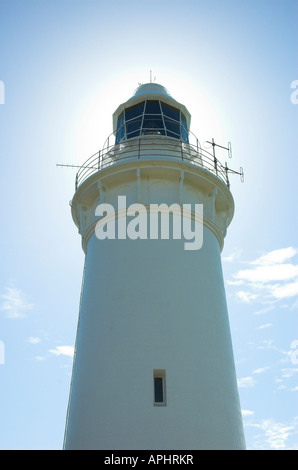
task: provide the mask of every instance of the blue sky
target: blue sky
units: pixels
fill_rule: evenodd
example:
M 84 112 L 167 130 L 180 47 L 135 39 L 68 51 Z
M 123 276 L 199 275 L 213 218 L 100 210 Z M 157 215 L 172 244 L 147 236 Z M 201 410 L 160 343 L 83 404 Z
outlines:
M 157 82 L 165 86 L 174 98 L 185 104 L 192 116 L 191 130 L 202 143 L 213 138 L 222 145 L 232 142 L 233 158 L 228 163 L 234 170 L 244 167 L 245 183 L 241 183 L 238 175 L 231 176 L 231 189 L 235 199 L 235 217 L 228 231 L 222 256 L 240 397 L 248 449 L 298 449 L 297 365 L 298 255 L 297 220 L 297 105 L 292 98 L 291 82 L 298 80 L 297 53 L 298 2 L 294 0 L 176 0 L 127 1 L 115 0 L 20 0 L 0 0 L 0 81 L 4 95 L 0 108 L 1 207 L 0 282 L 0 449 L 62 449 L 84 258 L 80 238 L 71 218 L 69 203 L 73 195 L 75 170 L 57 167 L 56 163 L 79 164 L 100 149 L 112 129 L 112 112 L 130 97 L 139 84 L 149 81 L 151 71 Z

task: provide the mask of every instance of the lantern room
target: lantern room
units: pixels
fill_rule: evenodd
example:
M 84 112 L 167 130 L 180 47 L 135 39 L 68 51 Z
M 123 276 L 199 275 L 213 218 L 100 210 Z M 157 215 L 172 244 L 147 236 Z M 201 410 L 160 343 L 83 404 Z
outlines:
M 155 83 L 147 83 L 139 86 L 135 92 L 133 97 L 123 104 L 118 107 L 113 116 L 113 125 L 116 144 L 120 143 L 129 139 L 136 137 L 148 135 L 157 135 L 170 137 L 188 143 L 188 137 L 190 122 L 190 115 L 185 106 L 179 103 L 171 97 L 165 87 Z

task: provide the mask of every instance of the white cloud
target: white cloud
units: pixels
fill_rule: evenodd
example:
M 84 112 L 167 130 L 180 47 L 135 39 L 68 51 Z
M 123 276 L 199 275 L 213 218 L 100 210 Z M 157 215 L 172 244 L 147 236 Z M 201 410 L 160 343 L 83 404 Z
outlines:
M 294 304 L 290 307 L 290 310 L 293 310 L 298 309 L 298 300 L 296 300 Z
M 278 422 L 273 418 L 268 418 L 257 420 L 254 412 L 247 410 L 243 410 L 242 412 L 244 427 L 246 428 L 250 427 L 255 428 L 257 432 L 253 437 L 253 442 L 249 449 L 260 450 L 297 450 L 296 439 L 298 432 L 298 417 L 294 415 L 293 420 L 282 422 Z
M 237 291 L 236 294 L 237 299 L 243 302 L 248 303 L 252 300 L 256 299 L 257 295 L 249 292 L 241 291 Z
M 254 415 L 254 411 L 248 410 L 241 410 L 243 418 L 244 417 L 250 416 Z
M 297 254 L 298 250 L 297 250 L 292 247 L 287 247 L 289 248 L 285 248 L 274 250 L 262 256 L 250 264 L 267 265 L 278 264 L 282 263 L 286 260 L 291 258 Z
M 298 280 L 294 282 L 283 285 L 278 285 L 272 286 L 270 287 L 272 295 L 276 298 L 279 299 L 287 298 L 292 297 L 298 295 Z
M 275 281 L 283 281 L 290 280 L 298 276 L 298 264 L 297 266 L 290 264 L 276 264 L 278 265 L 264 266 L 257 266 L 256 268 L 244 270 L 241 270 L 233 276 L 237 279 L 251 282 L 256 283 L 260 282 L 263 283 Z
M 22 318 L 26 316 L 24 312 L 33 308 L 33 304 L 27 302 L 24 293 L 20 290 L 15 288 L 5 287 L 6 293 L 0 296 L 3 300 L 2 304 L 0 308 L 1 310 L 5 311 L 7 318 Z
M 37 337 L 29 337 L 28 340 L 29 343 L 33 344 L 37 344 L 41 342 L 41 339 Z
M 241 378 L 237 380 L 238 386 L 240 388 L 244 388 L 253 387 L 256 383 L 255 379 L 252 377 L 251 376 L 247 377 Z
M 297 432 L 295 429 L 295 422 L 291 423 L 279 423 L 274 421 L 274 419 L 264 419 L 258 423 L 250 422 L 245 425 L 250 426 L 257 428 L 259 431 L 263 431 L 264 435 L 263 440 L 258 434 L 257 439 L 256 447 L 264 449 L 266 448 L 274 450 L 285 450 L 288 448 L 287 445 L 288 438 L 292 436 Z
M 244 283 L 244 281 L 243 280 L 239 280 L 235 281 L 228 280 L 225 282 L 229 285 L 233 285 L 236 286 L 243 285 Z
M 254 315 L 262 315 L 267 313 L 273 309 L 274 309 L 274 305 L 270 305 L 254 312 Z M 267 327 L 272 326 L 272 324 L 267 324 L 266 328 Z M 261 326 L 257 329 L 262 329 L 262 326 Z M 263 328 L 265 327 L 264 325 Z
M 266 324 L 261 325 L 256 329 L 260 329 L 258 330 L 269 328 L 273 326 L 273 325 L 272 323 L 268 323 Z
M 231 254 L 227 256 L 223 256 L 222 259 L 223 262 L 232 262 L 238 259 L 241 255 L 243 250 L 239 248 L 240 249 L 235 249 L 235 251 L 231 253 Z
M 45 360 L 45 357 L 41 356 L 36 356 L 35 359 L 36 361 L 40 361 L 40 362 Z
M 298 373 L 298 369 L 293 367 L 291 368 L 286 368 L 281 370 L 282 376 L 284 378 L 290 378 L 294 376 Z
M 286 262 L 297 254 L 298 250 L 292 247 L 288 247 L 271 251 L 264 255 L 249 263 L 249 268 L 240 270 L 233 275 L 233 280 L 227 281 L 227 285 L 234 286 L 242 286 L 242 290 L 236 292 L 236 298 L 240 301 L 246 303 L 250 303 L 257 300 L 263 304 L 267 304 L 270 299 L 271 305 L 267 311 L 273 309 L 272 302 L 278 302 L 283 299 L 293 298 L 298 295 L 298 265 L 292 263 Z M 255 313 L 257 314 L 262 313 L 267 313 L 263 309 Z M 288 306 L 290 309 L 295 307 Z
M 273 339 L 268 339 L 261 341 L 261 342 L 257 347 L 257 349 L 262 350 L 270 350 L 278 352 L 281 356 L 285 356 L 284 357 L 285 362 L 288 362 L 292 351 L 286 350 L 282 348 L 275 346 Z
M 273 343 L 273 340 L 271 339 L 265 339 L 267 340 L 263 340 L 258 347 L 258 349 L 275 349 L 275 347 Z
M 74 347 L 72 346 L 58 346 L 54 349 L 49 350 L 49 352 L 57 356 L 63 355 L 66 356 L 73 357 L 74 353 Z
M 266 367 L 255 369 L 253 372 L 253 374 L 261 374 L 265 372 L 271 368 L 267 366 Z

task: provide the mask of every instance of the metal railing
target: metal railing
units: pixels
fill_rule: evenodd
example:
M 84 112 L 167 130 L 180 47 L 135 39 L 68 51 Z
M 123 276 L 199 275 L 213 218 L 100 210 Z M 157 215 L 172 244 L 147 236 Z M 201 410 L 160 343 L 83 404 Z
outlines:
M 84 163 L 79 169 L 76 175 L 75 190 L 88 178 L 92 175 L 108 167 L 134 160 L 163 160 L 167 159 L 185 162 L 204 169 L 214 174 L 220 179 L 230 188 L 228 174 L 231 170 L 227 167 L 227 164 L 223 165 L 213 154 L 201 148 L 198 139 L 193 135 L 195 139 L 193 144 L 184 142 L 174 138 L 157 134 L 156 129 L 152 129 L 152 134 L 147 128 L 147 134 L 142 136 L 129 139 L 118 144 L 110 145 L 110 138 L 107 139 L 103 149 L 90 157 Z

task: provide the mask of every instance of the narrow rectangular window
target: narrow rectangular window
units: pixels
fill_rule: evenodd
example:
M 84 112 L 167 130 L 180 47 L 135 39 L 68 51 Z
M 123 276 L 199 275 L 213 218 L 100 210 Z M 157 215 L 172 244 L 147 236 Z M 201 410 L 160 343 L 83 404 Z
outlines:
M 159 377 L 155 377 L 154 380 L 154 399 L 155 403 L 163 403 L 164 399 L 163 386 L 163 378 Z
M 153 396 L 155 406 L 165 406 L 166 404 L 166 395 L 165 370 L 163 369 L 154 369 L 153 372 L 154 394 L 154 398 Z

